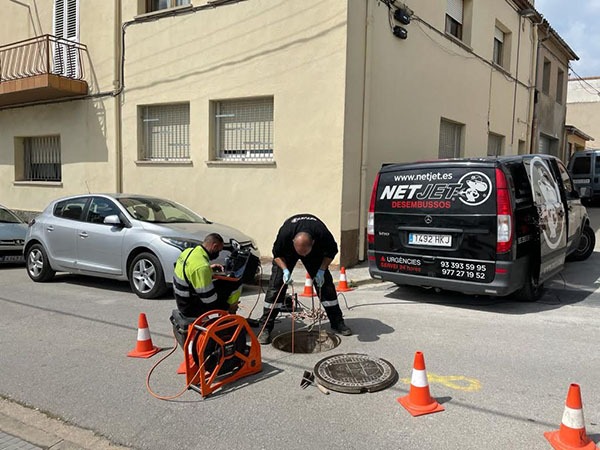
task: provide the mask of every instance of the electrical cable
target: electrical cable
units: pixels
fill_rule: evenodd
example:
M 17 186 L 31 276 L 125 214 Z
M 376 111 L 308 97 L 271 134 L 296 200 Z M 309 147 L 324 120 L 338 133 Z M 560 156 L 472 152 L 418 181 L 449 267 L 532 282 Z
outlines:
M 154 397 L 160 400 L 164 400 L 168 401 L 173 400 L 179 397 L 185 393 L 193 383 L 193 380 L 197 378 L 206 363 L 213 355 L 212 353 L 203 361 L 195 375 L 191 379 L 190 383 L 185 386 L 185 388 L 176 394 L 171 396 L 162 396 L 156 393 L 151 389 L 150 384 L 150 378 L 152 374 L 156 367 L 171 355 L 175 352 L 178 347 L 177 339 L 174 333 L 175 344 L 171 351 L 153 365 L 149 371 L 146 378 L 146 387 L 149 393 Z
M 577 80 L 586 92 L 600 96 L 600 90 L 599 90 L 588 82 L 578 74 L 576 73 L 571 65 L 569 65 L 569 68 L 574 75 L 575 75 Z M 584 85 L 584 84 L 588 86 L 596 92 L 590 92 Z

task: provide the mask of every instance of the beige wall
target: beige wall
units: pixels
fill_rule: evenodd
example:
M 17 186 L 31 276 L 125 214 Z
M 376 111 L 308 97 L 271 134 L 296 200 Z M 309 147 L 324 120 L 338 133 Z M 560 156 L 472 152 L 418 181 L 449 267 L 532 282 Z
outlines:
M 507 2 L 472 2 L 465 14 L 473 26 L 464 30 L 470 46 L 459 43 L 444 35 L 446 0 L 438 0 L 429 2 L 407 1 L 408 5 L 422 21 L 415 19 L 407 26 L 408 38 L 403 41 L 393 36 L 388 24 L 388 9 L 382 4 L 369 0 L 368 12 L 364 2 L 350 2 L 348 38 L 349 45 L 347 71 L 345 149 L 342 230 L 355 239 L 359 236 L 357 225 L 368 208 L 373 180 L 382 163 L 438 158 L 440 121 L 442 117 L 465 125 L 462 156 L 482 156 L 487 154 L 488 132 L 504 135 L 503 154 L 517 154 L 520 140 L 528 143 L 530 138 L 527 124 L 530 120 L 529 103 L 533 75 L 532 60 L 535 49 L 531 22 L 520 18 Z M 505 70 L 492 66 L 493 34 L 497 20 L 511 35 L 506 44 L 509 61 Z M 367 142 L 362 150 L 368 153 L 366 176 L 361 180 L 361 138 Z M 365 79 L 367 85 L 363 103 L 362 83 Z M 362 112 L 364 108 L 366 128 L 362 129 Z M 517 74 L 517 60 L 519 84 L 509 77 Z M 363 198 L 360 209 L 357 198 Z
M 213 221 L 223 222 L 242 230 L 255 238 L 263 255 L 269 256 L 277 230 L 285 218 L 296 213 L 311 212 L 324 219 L 339 243 L 341 205 L 347 10 L 344 0 L 291 2 L 284 0 L 255 0 L 155 21 L 129 25 L 126 32 L 126 57 L 123 113 L 124 190 L 167 197 L 187 205 Z M 211 118 L 209 112 L 210 101 L 251 97 L 271 95 L 274 99 L 274 165 L 206 163 L 211 158 L 209 143 Z M 191 165 L 138 164 L 138 105 L 189 101 L 190 107 Z
M 63 196 L 85 192 L 114 191 L 116 183 L 115 174 L 114 99 L 108 95 L 99 98 L 25 107 L 0 109 L 0 202 L 16 209 L 38 211 L 44 208 L 50 200 Z M 114 75 L 114 15 L 113 2 L 96 0 L 92 2 L 81 2 L 80 17 L 80 43 L 87 45 L 89 59 L 84 63 L 91 94 L 112 91 Z M 60 135 L 61 147 L 62 183 L 37 183 L 15 182 L 15 167 L 20 165 L 15 159 L 15 138 L 46 135 Z M 6 1 L 0 19 L 0 43 L 3 45 L 44 34 L 52 34 L 53 1 L 20 0 L 20 4 Z
M 600 132 L 600 97 L 597 93 L 600 89 L 600 78 L 590 78 L 583 80 L 569 80 L 568 84 L 567 111 L 567 123 L 575 126 L 595 139 L 586 143 L 586 148 L 599 148 Z

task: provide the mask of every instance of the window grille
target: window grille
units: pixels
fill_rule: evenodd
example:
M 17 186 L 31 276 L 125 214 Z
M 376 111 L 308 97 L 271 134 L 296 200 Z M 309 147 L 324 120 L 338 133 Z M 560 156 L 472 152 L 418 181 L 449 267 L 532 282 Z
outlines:
M 146 106 L 141 107 L 142 146 L 140 158 L 148 161 L 161 160 L 189 160 L 190 156 L 189 131 L 190 119 L 189 104 L 158 105 Z
M 452 158 L 456 158 L 460 156 L 462 125 L 448 121 L 442 118 L 440 124 L 439 149 L 439 159 Z
M 217 160 L 256 161 L 273 161 L 273 97 L 256 99 L 225 101 L 215 102 L 215 130 L 216 156 Z
M 44 136 L 42 137 L 28 137 L 23 139 L 24 151 L 24 181 L 61 181 L 61 159 L 60 136 Z

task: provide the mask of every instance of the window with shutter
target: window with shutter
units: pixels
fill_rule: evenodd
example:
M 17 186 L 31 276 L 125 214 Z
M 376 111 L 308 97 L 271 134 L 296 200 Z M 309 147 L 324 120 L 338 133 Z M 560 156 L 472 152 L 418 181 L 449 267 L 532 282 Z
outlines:
M 463 36 L 464 5 L 463 0 L 447 0 L 446 21 L 445 28 L 445 32 L 457 38 L 462 40 Z
M 53 32 L 54 36 L 58 39 L 54 46 L 53 63 L 52 73 L 72 78 L 79 78 L 81 74 L 79 57 L 79 53 L 76 47 L 69 44 L 69 42 L 79 42 L 79 0 L 54 0 L 54 9 Z

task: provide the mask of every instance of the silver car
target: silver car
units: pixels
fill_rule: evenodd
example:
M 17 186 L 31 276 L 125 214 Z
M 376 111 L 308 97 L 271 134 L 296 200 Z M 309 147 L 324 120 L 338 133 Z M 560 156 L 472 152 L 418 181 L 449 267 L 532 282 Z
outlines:
M 43 282 L 52 279 L 56 271 L 60 271 L 129 281 L 132 291 L 142 298 L 155 298 L 164 294 L 172 281 L 174 265 L 182 249 L 201 243 L 205 236 L 212 232 L 219 233 L 224 239 L 227 249 L 230 242 L 250 250 L 256 257 L 260 256 L 253 240 L 241 232 L 225 225 L 211 222 L 185 207 L 170 200 L 140 195 L 116 194 L 87 194 L 55 200 L 30 223 L 26 236 L 24 251 L 28 275 L 34 282 Z M 225 249 L 216 262 L 223 262 L 230 252 Z
M 27 229 L 27 225 L 17 216 L 10 210 L 0 204 L 0 263 L 23 263 L 23 248 Z

